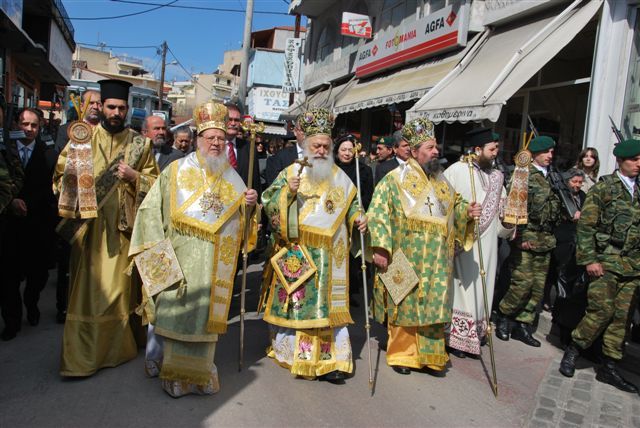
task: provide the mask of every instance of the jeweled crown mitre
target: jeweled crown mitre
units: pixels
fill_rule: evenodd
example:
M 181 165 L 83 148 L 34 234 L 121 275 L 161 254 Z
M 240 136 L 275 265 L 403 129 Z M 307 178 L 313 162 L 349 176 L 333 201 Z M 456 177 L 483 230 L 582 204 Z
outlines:
M 228 114 L 227 107 L 220 103 L 212 101 L 210 101 L 195 107 L 193 114 L 193 118 L 198 134 L 208 129 L 220 129 L 226 133 Z
M 329 110 L 322 108 L 313 108 L 303 113 L 298 120 L 299 125 L 306 137 L 310 137 L 314 135 L 326 135 L 331 136 L 332 131 L 335 119 L 333 115 Z
M 435 131 L 434 124 L 426 118 L 418 118 L 406 123 L 402 129 L 402 137 L 408 142 L 411 147 L 415 147 L 424 142 L 435 139 Z

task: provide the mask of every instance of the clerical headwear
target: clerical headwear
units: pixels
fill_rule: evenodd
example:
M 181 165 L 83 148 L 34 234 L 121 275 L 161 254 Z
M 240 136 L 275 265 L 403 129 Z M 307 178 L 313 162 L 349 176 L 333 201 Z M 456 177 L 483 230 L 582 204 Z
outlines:
M 615 145 L 613 152 L 614 156 L 625 159 L 626 158 L 632 158 L 638 156 L 640 153 L 640 140 L 628 139 Z
M 532 153 L 536 153 L 543 152 L 552 148 L 556 145 L 555 141 L 549 136 L 539 136 L 532 139 L 527 149 Z
M 465 133 L 465 145 L 468 147 L 481 147 L 486 144 L 494 142 L 498 142 L 500 136 L 489 128 L 478 128 Z
M 106 79 L 98 81 L 100 85 L 100 89 L 101 101 L 103 102 L 107 99 L 118 99 L 128 101 L 129 95 L 129 89 L 132 85 L 131 83 L 122 80 L 114 79 Z
M 193 118 L 198 134 L 208 129 L 218 129 L 224 131 L 226 134 L 228 115 L 228 110 L 226 106 L 220 103 L 212 101 L 210 101 L 195 107 L 193 114 Z
M 334 116 L 329 110 L 322 108 L 313 108 L 303 113 L 298 123 L 306 138 L 316 135 L 324 135 L 331 136 L 332 129 L 334 125 Z
M 406 123 L 402 129 L 402 136 L 409 144 L 413 148 L 429 140 L 435 140 L 435 131 L 434 124 L 426 118 L 418 118 Z

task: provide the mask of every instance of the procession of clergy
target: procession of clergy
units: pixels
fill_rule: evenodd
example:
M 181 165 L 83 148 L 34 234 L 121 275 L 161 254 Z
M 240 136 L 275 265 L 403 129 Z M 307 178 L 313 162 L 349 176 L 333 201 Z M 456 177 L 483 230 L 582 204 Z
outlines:
M 226 150 L 229 108 L 213 101 L 196 107 L 193 117 L 197 133 L 197 149 L 159 171 L 151 142 L 125 126 L 129 83 L 116 80 L 101 81 L 102 120 L 93 127 L 80 120 L 68 125 L 69 141 L 58 160 L 54 182 L 62 218 L 57 231 L 71 243 L 70 294 L 64 333 L 61 369 L 62 376 L 90 376 L 101 368 L 117 366 L 136 357 L 138 345 L 146 341 L 145 374 L 160 378 L 163 389 L 174 398 L 189 394 L 213 394 L 219 390 L 219 377 L 214 360 L 218 336 L 225 333 L 239 257 L 254 248 L 261 216 L 266 216 L 271 234 L 259 305 L 270 328 L 269 357 L 296 377 L 340 383 L 354 371 L 348 325 L 352 323 L 349 288 L 362 286 L 349 283 L 349 254 L 362 256 L 375 265 L 370 306 L 371 316 L 388 327 L 386 361 L 396 372 L 407 375 L 416 370 L 442 377 L 451 351 L 479 356 L 489 328 L 483 299 L 492 300 L 498 260 L 498 237 L 512 239 L 513 280 L 499 307 L 496 334 L 501 340 L 517 339 L 531 346 L 540 346 L 530 330 L 545 284 L 534 273 L 547 269 L 554 242 L 550 229 L 560 205 L 545 179 L 555 144 L 549 137 L 534 138 L 527 147 L 533 162 L 520 168 L 525 174 L 524 190 L 536 188 L 528 197 L 529 222 L 508 221 L 507 196 L 503 174 L 492 166 L 498 154 L 499 137 L 487 129 L 474 130 L 467 136 L 470 156 L 442 171 L 433 123 L 423 118 L 410 121 L 402 128 L 402 139 L 409 144 L 411 156 L 379 180 L 366 213 L 359 201 L 357 185 L 334 162 L 332 132 L 334 118 L 328 110 L 311 107 L 297 118 L 296 130 L 304 135 L 299 141 L 298 154 L 259 195 L 235 169 L 238 151 Z M 617 145 L 615 153 L 633 202 L 629 211 L 637 221 L 639 211 L 634 176 L 622 167 L 625 162 L 640 159 L 640 144 L 630 140 Z M 623 303 L 617 301 L 610 317 L 601 317 L 603 303 L 588 307 L 585 319 L 594 335 L 627 322 Z M 605 333 L 604 354 L 619 361 L 624 340 L 608 340 Z M 580 325 L 567 352 L 587 347 L 592 339 Z M 634 262 L 632 275 L 623 277 L 634 288 L 640 273 Z M 360 233 L 366 237 L 366 248 L 360 248 Z

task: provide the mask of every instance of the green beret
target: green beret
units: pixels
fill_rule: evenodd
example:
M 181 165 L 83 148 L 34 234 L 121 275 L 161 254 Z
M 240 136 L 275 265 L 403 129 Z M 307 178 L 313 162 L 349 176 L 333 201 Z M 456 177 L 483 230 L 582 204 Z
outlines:
M 640 154 L 640 140 L 628 139 L 616 144 L 613 151 L 613 155 L 620 158 L 631 158 L 636 156 Z
M 532 139 L 527 149 L 532 153 L 536 153 L 543 152 L 552 148 L 555 147 L 555 141 L 551 137 L 545 136 L 539 136 Z
M 498 142 L 500 139 L 500 134 L 495 132 L 492 132 L 492 141 L 494 142 Z
M 391 136 L 384 136 L 379 139 L 377 143 L 379 145 L 383 145 L 387 147 L 392 148 L 394 147 L 394 138 Z

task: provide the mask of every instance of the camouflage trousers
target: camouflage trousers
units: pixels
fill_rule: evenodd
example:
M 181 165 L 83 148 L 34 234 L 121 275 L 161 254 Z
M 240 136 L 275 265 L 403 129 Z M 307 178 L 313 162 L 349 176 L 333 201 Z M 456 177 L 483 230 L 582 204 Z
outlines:
M 507 291 L 499 305 L 499 309 L 503 314 L 523 323 L 532 324 L 535 318 L 537 306 L 543 298 L 546 278 L 549 266 L 551 252 L 547 252 L 539 253 L 520 249 L 513 247 L 510 257 L 510 265 L 512 272 L 511 282 Z
M 572 333 L 573 342 L 581 349 L 587 349 L 604 330 L 602 351 L 604 355 L 616 360 L 622 359 L 625 338 L 632 312 L 635 307 L 633 303 L 637 289 L 640 284 L 640 278 L 623 277 L 611 272 L 606 272 L 603 276 L 594 280 L 590 284 L 587 292 L 588 302 L 586 313 L 578 325 Z

